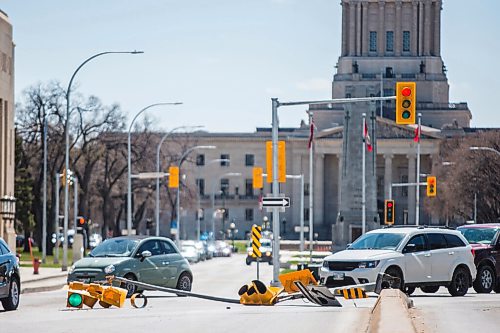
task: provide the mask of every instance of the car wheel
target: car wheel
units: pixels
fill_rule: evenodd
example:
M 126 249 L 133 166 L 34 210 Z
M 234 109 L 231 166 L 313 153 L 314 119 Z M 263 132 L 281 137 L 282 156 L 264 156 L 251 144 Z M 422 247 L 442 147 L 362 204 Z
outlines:
M 495 285 L 496 284 L 495 273 L 491 267 L 486 265 L 484 265 L 478 268 L 476 279 L 473 284 L 474 290 L 478 293 L 490 293 Z
M 439 289 L 441 287 L 437 286 L 423 286 L 419 288 L 425 293 L 436 293 Z
M 246 263 L 247 265 L 251 265 L 251 261 L 252 262 L 247 256 L 246 261 Z
M 192 280 L 191 276 L 187 273 L 186 274 L 185 272 L 181 274 L 177 283 L 177 285 L 176 289 L 184 291 L 191 291 L 192 284 Z
M 400 279 L 400 287 L 399 289 L 404 292 L 405 290 L 404 286 L 404 282 L 402 274 L 398 269 L 394 267 L 389 267 L 384 273 L 396 278 Z M 383 289 L 391 288 L 392 286 L 388 284 L 387 285 L 383 285 L 382 288 Z
M 7 298 L 1 300 L 3 307 L 6 311 L 9 311 L 16 310 L 19 304 L 20 297 L 20 293 L 19 282 L 15 277 L 11 282 L 9 290 L 9 294 Z
M 452 280 L 448 288 L 449 293 L 453 296 L 463 296 L 467 293 L 470 283 L 470 278 L 468 270 L 462 267 L 455 268 L 453 275 Z
M 120 285 L 120 287 L 127 290 L 127 296 L 125 297 L 129 298 L 137 291 L 137 287 L 135 284 L 129 283 L 124 283 L 123 281 Z M 130 280 L 137 281 L 137 279 L 134 275 L 130 274 L 126 274 L 125 278 Z
M 405 287 L 405 288 L 404 292 L 408 295 L 410 295 L 414 293 L 416 289 L 415 287 Z
M 500 293 L 500 281 L 497 281 L 496 285 L 493 290 L 497 293 Z

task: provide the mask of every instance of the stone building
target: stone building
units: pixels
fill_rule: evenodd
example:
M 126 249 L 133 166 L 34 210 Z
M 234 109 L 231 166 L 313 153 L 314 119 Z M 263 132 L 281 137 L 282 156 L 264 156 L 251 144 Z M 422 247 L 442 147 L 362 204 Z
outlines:
M 13 31 L 12 26 L 6 14 L 0 10 L 0 198 L 9 197 L 11 200 L 14 196 L 14 172 L 15 164 L 14 143 L 15 139 L 14 126 L 14 54 Z M 12 219 L 3 219 L 0 213 L 0 237 L 7 241 L 11 249 L 15 251 L 15 236 Z

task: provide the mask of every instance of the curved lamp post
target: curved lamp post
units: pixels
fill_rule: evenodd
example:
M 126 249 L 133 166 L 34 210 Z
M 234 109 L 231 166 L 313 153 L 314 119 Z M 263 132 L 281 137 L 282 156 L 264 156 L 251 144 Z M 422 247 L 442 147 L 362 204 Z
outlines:
M 175 238 L 176 243 L 179 247 L 180 243 L 180 234 L 181 230 L 180 217 L 180 195 L 181 183 L 179 183 L 178 192 L 177 190 L 176 207 L 177 228 L 177 232 Z M 181 166 L 181 165 L 184 160 L 192 151 L 200 149 L 216 149 L 216 146 L 210 145 L 200 145 L 189 148 L 182 155 L 180 159 L 178 164 L 179 174 L 181 174 L 180 170 Z
M 90 61 L 97 57 L 109 54 L 141 54 L 145 52 L 141 51 L 107 51 L 98 53 L 90 57 L 80 64 L 71 76 L 66 93 L 66 108 L 65 131 L 65 141 L 66 145 L 65 152 L 65 174 L 68 174 L 69 168 L 69 155 L 70 151 L 69 144 L 69 127 L 70 105 L 70 99 L 71 87 L 74 79 L 76 75 L 82 67 Z M 67 252 L 68 226 L 69 204 L 69 188 L 66 182 L 65 184 L 65 193 L 64 216 L 64 228 L 63 233 L 64 237 L 63 250 L 63 254 L 62 271 L 67 271 Z
M 156 171 L 159 175 L 160 171 L 160 153 L 161 147 L 164 141 L 173 133 L 177 130 L 181 129 L 192 128 L 200 128 L 204 126 L 179 126 L 166 133 L 161 139 L 157 147 L 157 166 Z M 156 205 L 155 209 L 156 227 L 156 236 L 159 236 L 159 230 L 160 200 L 160 190 L 159 192 L 160 184 L 160 180 L 157 176 L 156 181 Z
M 135 116 L 130 124 L 128 131 L 127 146 L 127 155 L 128 175 L 127 204 L 127 235 L 131 235 L 132 229 L 132 214 L 131 191 L 131 130 L 134 123 L 138 116 L 147 110 L 151 108 L 156 106 L 171 105 L 178 105 L 183 104 L 180 102 L 168 102 L 164 103 L 155 103 L 147 106 L 138 112 Z
M 469 147 L 470 150 L 483 150 L 493 152 L 499 155 L 500 157 L 500 151 L 496 150 L 496 149 L 488 147 L 480 147 L 472 146 L 474 147 Z
M 213 235 L 215 241 L 215 186 L 220 180 L 221 178 L 226 176 L 229 177 L 238 177 L 242 175 L 241 173 L 237 172 L 228 172 L 221 175 L 217 178 L 217 182 L 212 183 L 212 237 Z

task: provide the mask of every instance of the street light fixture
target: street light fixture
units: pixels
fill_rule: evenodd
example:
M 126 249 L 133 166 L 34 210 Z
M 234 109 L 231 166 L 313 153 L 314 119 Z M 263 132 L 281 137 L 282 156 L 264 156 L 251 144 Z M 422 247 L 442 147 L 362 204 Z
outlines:
M 500 157 L 500 151 L 497 150 L 493 148 L 489 147 L 482 147 L 472 146 L 474 147 L 469 147 L 470 150 L 483 150 L 493 152 L 499 155 Z
M 180 234 L 181 230 L 180 217 L 180 197 L 181 183 L 180 183 L 178 188 L 176 202 L 176 206 L 177 228 L 177 232 L 175 237 L 176 243 L 179 247 L 180 243 Z M 188 149 L 184 152 L 179 160 L 178 164 L 179 172 L 180 174 L 181 165 L 184 160 L 192 151 L 200 149 L 216 149 L 216 146 L 210 145 L 197 145 L 199 146 L 195 146 Z
M 147 106 L 138 112 L 135 116 L 130 124 L 128 132 L 127 151 L 128 176 L 127 202 L 127 235 L 131 235 L 132 231 L 132 217 L 131 182 L 131 130 L 134 123 L 138 116 L 150 108 L 157 106 L 168 105 L 178 105 L 183 104 L 180 102 L 169 102 L 165 103 L 155 103 Z
M 66 108 L 65 131 L 65 174 L 67 174 L 69 170 L 69 155 L 70 151 L 69 138 L 69 127 L 70 105 L 70 99 L 71 87 L 74 79 L 76 75 L 82 67 L 90 61 L 100 56 L 111 54 L 141 54 L 145 52 L 139 51 L 133 50 L 135 51 L 111 51 L 101 52 L 94 55 L 88 58 L 83 62 L 79 65 L 72 75 L 70 80 L 68 86 L 66 93 Z M 67 183 L 64 187 L 65 187 L 64 221 L 64 228 L 63 233 L 65 241 L 68 239 L 68 228 L 69 206 L 69 187 Z M 68 242 L 66 241 L 63 244 L 63 254 L 62 271 L 67 271 L 67 246 Z
M 215 185 L 219 182 L 222 177 L 237 177 L 241 176 L 241 173 L 237 172 L 228 172 L 223 174 L 218 177 L 217 182 L 212 183 L 212 235 L 215 240 L 215 217 L 216 213 L 215 208 Z
M 179 126 L 166 133 L 161 139 L 158 145 L 157 150 L 157 167 L 156 169 L 157 173 L 160 173 L 160 153 L 161 147 L 164 141 L 173 133 L 177 130 L 180 129 L 193 128 L 201 128 L 204 126 Z M 155 209 L 156 227 L 156 234 L 155 234 L 158 238 L 159 234 L 159 227 L 160 205 L 160 178 L 156 178 L 156 205 Z

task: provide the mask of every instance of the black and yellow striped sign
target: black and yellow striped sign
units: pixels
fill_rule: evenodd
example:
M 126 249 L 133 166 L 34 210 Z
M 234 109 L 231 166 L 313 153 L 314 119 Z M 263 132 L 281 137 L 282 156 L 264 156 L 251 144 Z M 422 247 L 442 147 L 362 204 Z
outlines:
M 354 288 L 339 289 L 335 292 L 341 295 L 346 299 L 351 299 L 368 298 L 368 297 L 364 289 L 360 288 L 352 287 Z
M 262 236 L 261 235 L 261 226 L 253 225 L 252 228 L 252 242 L 253 256 L 258 258 L 262 257 L 262 254 L 260 250 L 261 244 L 260 240 Z

